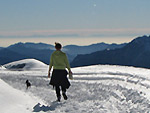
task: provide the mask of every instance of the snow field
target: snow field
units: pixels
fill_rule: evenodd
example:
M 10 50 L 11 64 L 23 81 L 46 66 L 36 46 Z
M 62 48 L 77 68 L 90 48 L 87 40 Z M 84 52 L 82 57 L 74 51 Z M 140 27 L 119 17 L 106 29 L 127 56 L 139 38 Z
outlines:
M 13 88 L 0 79 L 0 101 L 1 99 L 0 104 L 1 107 L 0 112 L 3 113 L 21 113 L 19 112 L 26 113 L 32 113 L 33 109 L 33 106 L 37 104 L 35 103 L 37 103 L 39 99 L 30 95 L 26 93 Z
M 33 112 L 61 113 L 91 113 L 149 113 L 150 111 L 150 70 L 148 69 L 136 68 L 132 67 L 120 66 L 100 65 L 91 66 L 74 68 L 72 70 L 74 74 L 74 80 L 70 81 L 72 86 L 67 90 L 68 100 L 66 101 L 62 98 L 61 102 L 56 102 L 56 96 L 52 86 L 49 86 L 49 80 L 47 77 L 47 69 L 43 70 L 17 71 L 0 71 L 0 78 L 2 79 L 10 85 L 24 93 L 32 94 L 35 97 L 40 98 L 39 102 L 33 106 L 32 105 Z M 27 79 L 32 83 L 32 87 L 26 91 L 25 82 Z M 43 101 L 45 103 L 40 103 Z

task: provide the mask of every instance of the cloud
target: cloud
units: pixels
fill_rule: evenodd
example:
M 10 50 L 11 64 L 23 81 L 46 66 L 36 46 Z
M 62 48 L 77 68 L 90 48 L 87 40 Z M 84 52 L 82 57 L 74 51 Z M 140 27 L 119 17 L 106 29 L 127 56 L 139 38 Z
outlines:
M 25 31 L 13 31 L 9 32 L 7 31 L 3 32 L 3 31 L 0 32 L 0 36 L 1 38 L 4 37 L 12 38 L 15 37 L 96 37 L 113 36 L 129 36 L 134 35 L 132 36 L 139 35 L 143 35 L 148 34 L 149 36 L 150 32 L 150 28 L 138 29 L 140 28 L 131 28 L 129 29 L 69 29 L 53 30 L 41 30 Z

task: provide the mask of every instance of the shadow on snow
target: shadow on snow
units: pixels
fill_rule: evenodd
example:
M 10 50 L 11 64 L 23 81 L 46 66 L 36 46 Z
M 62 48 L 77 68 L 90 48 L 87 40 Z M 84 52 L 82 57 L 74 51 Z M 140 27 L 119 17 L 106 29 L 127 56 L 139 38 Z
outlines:
M 33 108 L 33 112 L 37 112 L 44 111 L 45 112 L 49 111 L 53 111 L 59 106 L 63 106 L 61 105 L 65 104 L 57 101 L 53 101 L 50 106 L 41 105 L 40 103 L 36 104 Z

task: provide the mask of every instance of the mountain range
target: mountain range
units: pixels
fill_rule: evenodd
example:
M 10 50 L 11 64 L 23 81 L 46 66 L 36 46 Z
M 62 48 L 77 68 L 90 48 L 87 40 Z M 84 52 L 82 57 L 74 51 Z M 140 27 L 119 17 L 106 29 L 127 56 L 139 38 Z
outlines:
M 64 46 L 63 51 L 64 51 L 69 54 L 75 56 L 77 56 L 79 54 L 88 54 L 93 52 L 100 51 L 107 49 L 112 49 L 121 48 L 125 46 L 126 44 L 127 43 L 119 44 L 114 44 L 116 43 L 111 44 L 107 44 L 102 42 L 103 43 L 91 44 L 93 45 L 84 46 L 70 45 Z
M 9 46 L 9 47 L 4 48 L 0 48 L 0 65 L 2 65 L 11 62 L 28 58 L 33 58 L 41 61 L 47 64 L 49 64 L 50 55 L 51 55 L 54 50 L 55 50 L 53 45 L 42 43 L 29 43 L 31 42 L 25 43 L 21 43 L 21 42 Z M 100 43 L 96 43 L 98 44 L 94 44 L 87 46 L 82 46 L 72 45 L 68 45 L 63 47 L 62 51 L 66 52 L 69 60 L 70 62 L 79 54 L 88 54 L 93 52 L 100 51 L 107 49 L 112 49 L 124 47 L 126 44 L 127 43 L 121 44 L 112 44 Z
M 0 47 L 0 50 L 4 48 L 2 47 Z
M 142 36 L 136 38 L 130 42 L 129 43 L 119 44 L 113 44 L 99 43 L 86 46 L 68 45 L 63 47 L 62 51 L 66 52 L 67 54 L 72 67 L 84 66 L 100 64 L 106 64 L 119 65 L 134 66 L 139 67 L 150 68 L 150 36 Z M 49 64 L 50 55 L 51 55 L 54 50 L 55 50 L 53 45 L 42 43 L 21 43 L 21 42 L 8 46 L 10 47 L 0 48 L 0 65 L 4 65 L 4 64 L 19 60 L 30 58 L 33 58 L 41 61 L 47 64 Z
M 142 36 L 137 38 L 136 38 L 129 43 L 125 45 L 125 46 L 121 48 L 117 48 L 112 50 L 106 49 L 102 51 L 100 51 L 94 52 L 90 54 L 78 55 L 75 58 L 71 63 L 72 67 L 83 66 L 99 64 L 104 64 L 119 65 L 132 66 L 139 67 L 150 68 L 150 36 Z

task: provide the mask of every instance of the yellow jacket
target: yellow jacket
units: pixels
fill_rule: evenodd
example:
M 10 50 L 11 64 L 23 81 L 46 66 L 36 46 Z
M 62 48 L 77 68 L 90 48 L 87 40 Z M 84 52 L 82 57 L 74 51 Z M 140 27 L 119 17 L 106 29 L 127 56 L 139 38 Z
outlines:
M 67 57 L 65 53 L 61 51 L 57 50 L 53 52 L 50 59 L 50 69 L 53 65 L 53 69 L 64 69 L 67 68 L 70 72 L 70 65 Z

